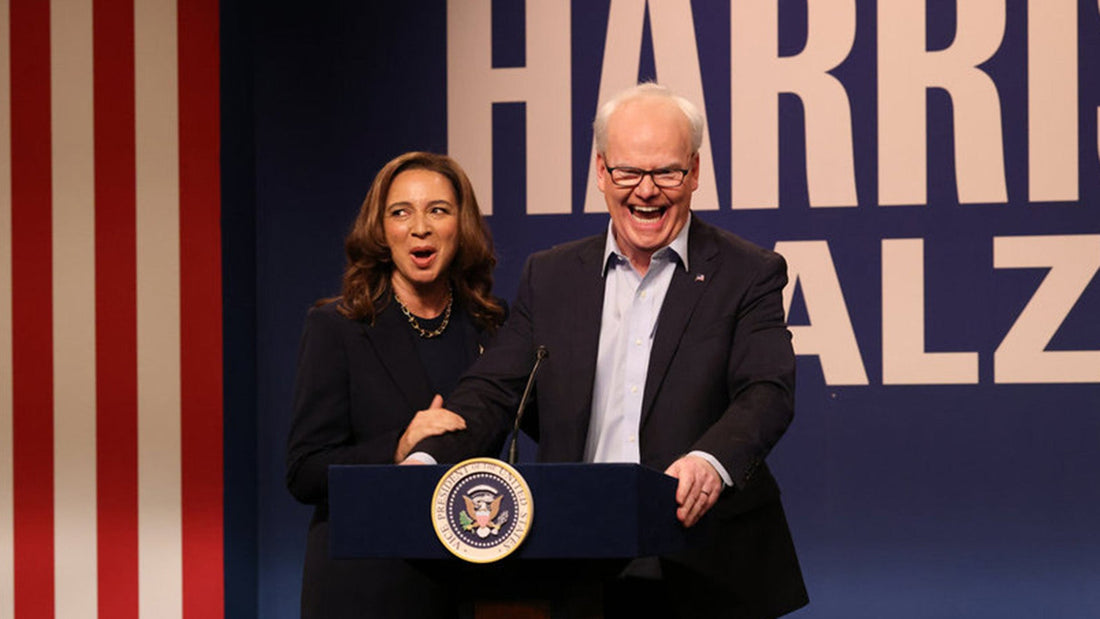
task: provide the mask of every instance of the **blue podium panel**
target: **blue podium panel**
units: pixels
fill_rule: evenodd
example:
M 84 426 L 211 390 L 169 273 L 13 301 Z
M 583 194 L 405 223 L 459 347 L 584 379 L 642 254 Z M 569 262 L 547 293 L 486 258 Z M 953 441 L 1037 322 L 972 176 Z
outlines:
M 525 479 L 533 496 L 533 516 L 528 537 L 512 556 L 521 559 L 586 559 L 627 558 L 667 554 L 685 547 L 685 532 L 675 516 L 676 479 L 636 464 L 528 464 L 515 467 Z M 336 558 L 367 558 L 445 559 L 454 558 L 437 538 L 431 519 L 432 495 L 450 466 L 394 466 L 356 465 L 329 468 L 330 552 Z

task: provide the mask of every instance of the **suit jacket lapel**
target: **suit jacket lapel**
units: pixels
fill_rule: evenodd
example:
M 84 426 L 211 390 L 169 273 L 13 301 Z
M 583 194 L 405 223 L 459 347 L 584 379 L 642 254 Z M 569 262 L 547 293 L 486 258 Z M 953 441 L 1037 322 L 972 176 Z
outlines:
M 569 416 L 563 421 L 580 430 L 573 445 L 574 458 L 579 461 L 583 456 L 591 414 L 592 398 L 599 344 L 600 320 L 604 298 L 605 281 L 602 275 L 603 250 L 607 241 L 604 235 L 595 238 L 578 252 L 577 271 L 570 284 L 571 295 L 566 304 L 569 309 L 568 315 L 575 332 L 567 361 L 569 365 L 568 380 L 569 405 L 565 408 Z
M 686 271 L 678 266 L 675 271 L 660 312 L 649 363 L 643 399 L 641 422 L 643 426 L 651 411 L 656 396 L 694 310 L 705 289 L 713 279 L 713 274 L 718 266 L 718 253 L 714 241 L 705 226 L 697 217 L 693 217 L 689 237 L 688 249 L 690 270 Z
M 384 310 L 377 315 L 373 326 L 363 323 L 362 328 L 366 345 L 371 346 L 394 383 L 405 398 L 411 410 L 419 410 L 430 404 L 432 395 L 426 372 L 415 351 L 412 332 L 406 324 L 404 317 L 392 301 Z

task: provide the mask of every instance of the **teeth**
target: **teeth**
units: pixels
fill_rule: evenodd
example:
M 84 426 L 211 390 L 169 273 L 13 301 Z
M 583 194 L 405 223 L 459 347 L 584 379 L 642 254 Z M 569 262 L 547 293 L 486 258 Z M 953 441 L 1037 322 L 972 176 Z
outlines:
M 655 222 L 662 216 L 666 209 L 664 206 L 630 206 L 629 209 L 632 216 L 639 221 L 648 222 Z

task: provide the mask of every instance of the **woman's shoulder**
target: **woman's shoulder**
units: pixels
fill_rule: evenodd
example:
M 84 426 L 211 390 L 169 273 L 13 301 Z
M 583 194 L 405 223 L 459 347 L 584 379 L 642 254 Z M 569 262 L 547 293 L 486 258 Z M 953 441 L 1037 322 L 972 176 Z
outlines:
M 308 310 L 306 318 L 306 325 L 307 329 L 340 330 L 361 328 L 361 321 L 345 316 L 341 310 L 341 301 L 338 297 L 334 299 L 325 299 L 317 303 Z
M 306 322 L 307 326 L 317 323 L 327 324 L 331 328 L 336 328 L 360 332 L 364 329 L 379 328 L 381 322 L 381 328 L 391 327 L 395 318 L 393 304 L 384 301 L 376 304 L 373 319 L 351 317 L 347 315 L 347 308 L 343 305 L 341 297 L 320 300 L 309 309 Z
M 339 318 L 346 320 L 348 319 L 340 313 L 341 299 L 337 297 L 324 299 L 317 301 L 308 311 L 308 318 L 316 320 L 329 320 Z

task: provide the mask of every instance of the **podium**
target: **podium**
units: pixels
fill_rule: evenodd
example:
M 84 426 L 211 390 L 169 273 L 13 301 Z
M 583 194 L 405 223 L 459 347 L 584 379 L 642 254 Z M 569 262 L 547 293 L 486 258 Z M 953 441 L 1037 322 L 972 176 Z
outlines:
M 476 564 L 463 561 L 451 554 L 438 537 L 432 523 L 432 499 L 437 485 L 451 467 L 447 466 L 332 466 L 329 470 L 329 516 L 330 552 L 334 558 L 403 558 L 459 589 L 467 613 L 482 619 L 500 616 L 521 617 L 600 616 L 600 581 L 621 571 L 632 559 L 672 553 L 687 546 L 685 530 L 675 516 L 676 479 L 636 464 L 522 464 L 514 466 L 526 481 L 532 497 L 533 511 L 530 529 L 523 543 L 507 557 L 494 563 Z

